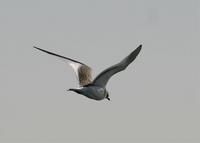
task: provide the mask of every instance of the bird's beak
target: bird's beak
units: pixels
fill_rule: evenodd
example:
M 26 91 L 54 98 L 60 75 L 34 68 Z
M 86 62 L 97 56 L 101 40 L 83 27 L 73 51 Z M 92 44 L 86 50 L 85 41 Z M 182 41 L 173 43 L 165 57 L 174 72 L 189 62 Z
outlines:
M 110 98 L 108 97 L 105 98 L 108 99 L 110 102 Z

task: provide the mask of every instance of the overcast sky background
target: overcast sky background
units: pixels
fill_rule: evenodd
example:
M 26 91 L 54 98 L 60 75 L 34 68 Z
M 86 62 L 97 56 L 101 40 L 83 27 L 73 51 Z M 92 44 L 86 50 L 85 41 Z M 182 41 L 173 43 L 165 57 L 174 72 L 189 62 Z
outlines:
M 74 0 L 5 0 L 0 0 L 0 108 L 0 142 L 5 143 L 123 143 L 200 143 L 200 42 L 200 2 L 196 0 Z M 128 68 L 111 79 L 107 87 L 110 93 L 111 102 L 105 100 L 98 102 L 65 90 L 77 86 L 76 78 L 70 67 L 61 60 L 31 48 L 35 46 L 82 61 L 92 67 L 95 75 L 110 66 L 120 61 L 139 45 L 143 43 L 143 49 L 137 58 Z

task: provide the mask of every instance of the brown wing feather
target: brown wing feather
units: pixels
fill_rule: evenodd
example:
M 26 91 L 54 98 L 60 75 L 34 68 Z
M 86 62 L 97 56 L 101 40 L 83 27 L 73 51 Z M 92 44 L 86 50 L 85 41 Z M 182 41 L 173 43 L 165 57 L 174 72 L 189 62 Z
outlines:
M 79 84 L 82 86 L 84 86 L 91 83 L 92 81 L 92 72 L 91 68 L 85 65 L 81 66 L 80 66 L 78 70 Z

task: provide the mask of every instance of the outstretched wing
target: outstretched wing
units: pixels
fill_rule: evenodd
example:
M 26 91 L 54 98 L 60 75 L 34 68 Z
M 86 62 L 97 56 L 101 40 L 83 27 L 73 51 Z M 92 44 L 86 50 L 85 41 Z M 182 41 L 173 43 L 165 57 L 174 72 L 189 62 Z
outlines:
M 141 45 L 136 49 L 128 56 L 120 62 L 118 64 L 114 65 L 109 68 L 108 68 L 102 72 L 96 77 L 92 83 L 93 84 L 99 86 L 105 87 L 109 79 L 115 74 L 126 69 L 129 64 L 134 60 L 135 60 L 135 59 L 139 53 L 142 47 L 142 45 Z
M 83 63 L 80 62 L 72 59 L 70 58 L 65 57 L 51 52 L 47 51 L 37 47 L 34 47 L 34 48 L 49 54 L 52 55 L 59 57 L 65 60 L 73 69 L 76 74 L 77 78 L 79 81 L 79 85 L 82 86 L 86 85 L 91 83 L 92 79 L 92 69 L 88 66 Z

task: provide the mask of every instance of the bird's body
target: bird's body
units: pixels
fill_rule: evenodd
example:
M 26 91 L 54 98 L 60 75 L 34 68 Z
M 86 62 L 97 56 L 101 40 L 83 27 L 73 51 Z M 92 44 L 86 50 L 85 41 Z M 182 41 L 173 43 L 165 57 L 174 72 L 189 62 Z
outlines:
M 108 98 L 108 93 L 106 89 L 104 88 L 93 85 L 87 85 L 89 86 L 84 86 L 79 88 L 71 89 L 69 89 L 69 91 L 73 91 L 79 94 L 81 94 L 91 99 L 98 100 L 102 100 L 106 98 L 108 99 L 109 97 Z
M 103 71 L 93 80 L 92 79 L 92 71 L 90 67 L 80 62 L 54 53 L 35 47 L 33 48 L 35 48 L 46 53 L 59 57 L 63 59 L 68 62 L 75 72 L 77 77 L 78 78 L 80 87 L 78 88 L 74 88 L 67 90 L 69 91 L 73 91 L 79 94 L 81 94 L 91 99 L 97 100 L 101 100 L 106 99 L 110 100 L 108 91 L 106 90 L 106 86 L 109 79 L 115 74 L 126 69 L 131 62 L 136 58 L 140 51 L 142 47 L 142 45 L 141 45 L 136 49 L 129 55 L 120 62 L 108 68 Z

